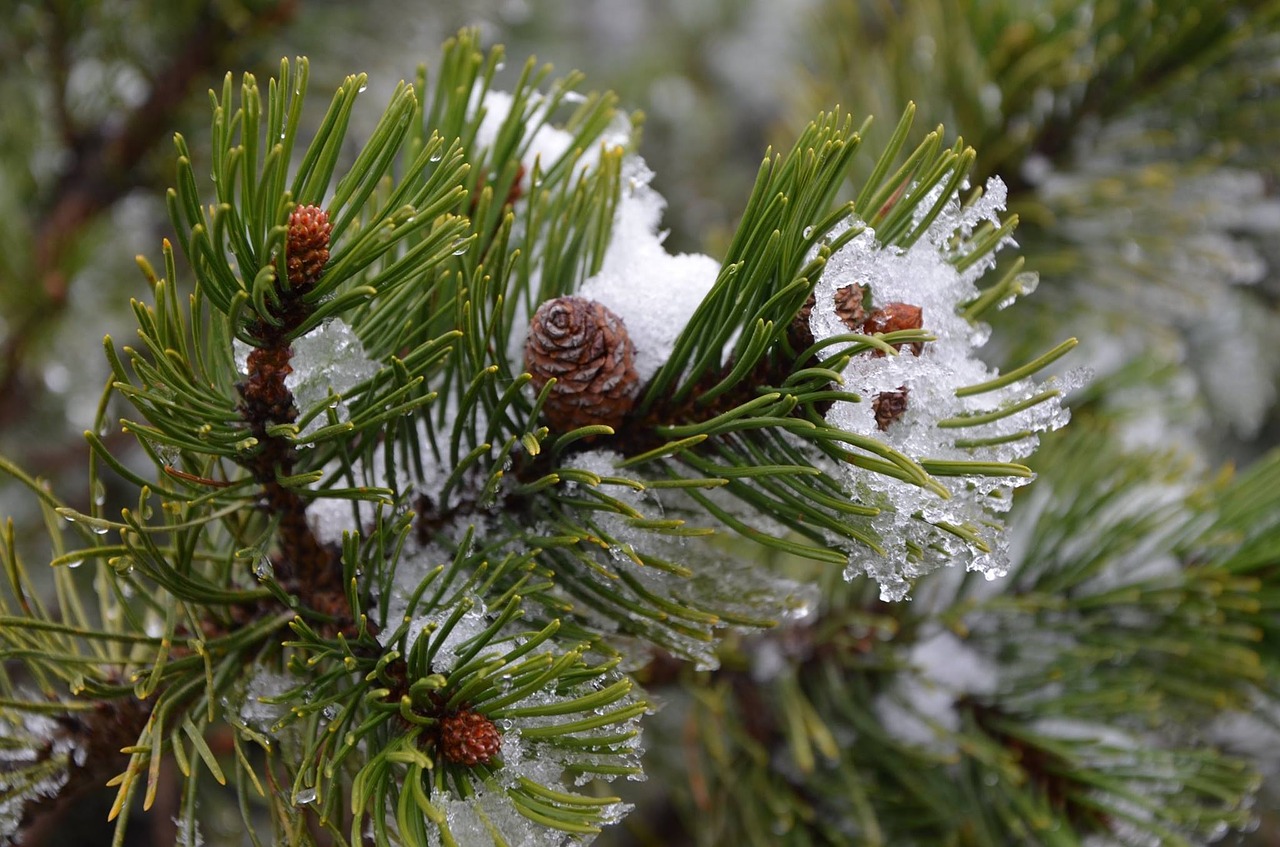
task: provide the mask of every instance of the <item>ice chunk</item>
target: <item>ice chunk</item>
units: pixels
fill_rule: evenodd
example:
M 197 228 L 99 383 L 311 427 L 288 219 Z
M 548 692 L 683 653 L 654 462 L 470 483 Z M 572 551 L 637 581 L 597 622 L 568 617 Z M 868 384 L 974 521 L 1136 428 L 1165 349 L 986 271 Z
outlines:
M 305 415 L 318 405 L 329 404 L 335 409 L 339 420 L 346 421 L 350 414 L 340 398 L 362 382 L 368 380 L 378 372 L 380 366 L 366 357 L 359 339 L 348 325 L 340 319 L 333 319 L 292 342 L 292 373 L 285 377 L 285 385 L 292 393 L 300 415 Z M 322 413 L 312 418 L 302 430 L 301 435 L 309 434 L 329 424 L 328 415 Z M 338 399 L 329 399 L 332 392 Z
M 432 672 L 446 673 L 454 667 L 457 661 L 459 649 L 470 640 L 485 630 L 491 623 L 484 603 L 480 598 L 474 596 L 467 598 L 473 605 L 442 638 L 434 633 L 449 619 L 455 609 L 453 605 L 437 609 L 427 614 L 413 616 L 406 636 L 404 651 L 406 655 L 420 637 L 427 632 L 435 651 L 431 664 Z M 390 629 L 380 633 L 380 639 L 392 633 Z
M 260 666 L 249 679 L 239 711 L 241 719 L 250 726 L 265 731 L 270 731 L 275 723 L 289 711 L 287 705 L 263 701 L 283 695 L 298 684 L 298 680 L 291 675 L 278 673 Z

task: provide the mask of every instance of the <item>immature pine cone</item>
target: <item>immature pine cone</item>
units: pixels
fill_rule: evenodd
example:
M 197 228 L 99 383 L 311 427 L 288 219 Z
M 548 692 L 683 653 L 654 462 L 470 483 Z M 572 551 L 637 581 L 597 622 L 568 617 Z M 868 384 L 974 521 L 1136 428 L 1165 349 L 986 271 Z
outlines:
M 918 329 L 922 327 L 922 307 L 900 302 L 891 302 L 867 316 L 862 330 L 864 334 L 886 333 L 908 329 Z M 913 354 L 918 357 L 923 349 L 923 343 L 916 342 L 911 344 Z M 880 357 L 885 354 L 876 349 L 871 356 Z M 903 344 L 894 344 L 895 349 L 901 350 Z
M 305 206 L 299 205 L 290 215 L 287 234 L 286 254 L 289 286 L 294 289 L 307 289 L 318 281 L 322 271 L 329 258 L 329 246 L 332 227 L 327 211 L 312 205 Z
M 857 332 L 865 317 L 863 302 L 864 293 L 861 286 L 850 285 L 835 289 L 835 313 L 851 332 Z M 798 353 L 814 344 L 814 340 L 809 322 L 812 311 L 816 303 L 816 296 L 811 293 L 789 327 L 789 339 Z
M 905 386 L 900 386 L 897 390 L 882 392 L 871 402 L 877 426 L 880 431 L 887 431 L 890 425 L 902 416 L 907 410 L 909 389 Z
M 543 303 L 533 317 L 525 350 L 525 367 L 533 377 L 532 386 L 540 392 L 549 379 L 556 378 L 556 382 L 542 410 L 553 431 L 562 432 L 589 425 L 619 426 L 632 407 L 640 387 L 633 363 L 635 350 L 621 318 L 599 303 L 578 296 L 565 296 Z
M 487 764 L 501 751 L 501 736 L 495 724 L 487 717 L 473 710 L 465 709 L 441 718 L 439 729 L 440 748 L 446 760 L 452 763 L 473 767 L 478 764 Z

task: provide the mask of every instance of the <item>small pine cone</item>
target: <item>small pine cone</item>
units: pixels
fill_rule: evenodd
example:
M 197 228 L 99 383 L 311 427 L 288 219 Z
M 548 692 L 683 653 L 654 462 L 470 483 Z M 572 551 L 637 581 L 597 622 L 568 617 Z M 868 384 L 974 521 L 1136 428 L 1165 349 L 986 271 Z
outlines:
M 848 285 L 837 289 L 835 293 L 835 312 L 850 331 L 857 332 L 865 317 L 863 305 L 864 292 L 861 286 Z M 796 351 L 800 352 L 812 345 L 814 341 L 809 322 L 812 311 L 816 303 L 815 295 L 811 293 L 789 327 L 789 339 Z
M 300 205 L 291 213 L 288 226 L 286 252 L 289 284 L 294 289 L 307 289 L 318 281 L 322 271 L 329 258 L 329 249 L 332 226 L 327 212 L 319 207 Z
M 487 764 L 501 752 L 501 735 L 492 720 L 476 711 L 466 709 L 446 715 L 440 719 L 439 732 L 440 749 L 446 760 L 452 763 L 472 767 L 478 764 Z
M 901 417 L 907 410 L 909 389 L 905 386 L 900 386 L 897 390 L 882 392 L 871 402 L 877 426 L 880 431 L 887 431 L 890 425 Z
M 599 303 L 578 296 L 565 296 L 543 303 L 534 315 L 525 349 L 525 366 L 531 375 L 533 388 L 540 392 L 549 379 L 555 378 L 556 382 L 542 410 L 553 431 L 564 432 L 587 425 L 619 426 L 633 406 L 640 387 L 634 364 L 635 350 L 622 319 Z
M 909 329 L 918 329 L 922 327 L 922 308 L 911 304 L 896 302 L 891 302 L 867 316 L 862 330 L 865 334 L 886 333 Z M 916 342 L 911 344 L 913 354 L 918 357 L 923 349 L 923 343 Z M 884 356 L 883 352 L 876 350 L 870 355 L 877 357 Z M 894 344 L 895 349 L 901 350 L 903 344 Z

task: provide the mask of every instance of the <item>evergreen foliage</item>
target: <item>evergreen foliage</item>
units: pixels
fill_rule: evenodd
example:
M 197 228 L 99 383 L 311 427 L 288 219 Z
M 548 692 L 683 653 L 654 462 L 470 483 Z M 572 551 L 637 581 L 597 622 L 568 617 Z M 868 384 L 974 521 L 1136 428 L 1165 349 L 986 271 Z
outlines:
M 396 88 L 377 126 L 357 149 L 347 130 L 366 80 L 347 78 L 309 141 L 300 130 L 309 64 L 285 61 L 263 90 L 251 74 L 212 93 L 211 162 L 199 163 L 181 135 L 169 204 L 178 247 L 164 243 L 160 269 L 139 258 L 153 300 L 134 303 L 138 341 L 103 344 L 112 373 L 88 439 L 92 491 L 110 474 L 136 488 L 136 503 L 77 511 L 6 459 L 0 467 L 37 497 L 48 525 L 54 595 L 46 600 L 7 526 L 0 608 L 0 834 L 9 838 L 104 781 L 116 789 L 114 843 L 123 844 L 129 817 L 153 805 L 166 759 L 181 772 L 180 837 L 195 845 L 211 782 L 230 786 L 254 844 L 586 844 L 633 809 L 621 785 L 655 771 L 669 781 L 626 820 L 653 843 L 806 844 L 1200 843 L 1249 824 L 1260 772 L 1213 727 L 1221 715 L 1275 707 L 1280 455 L 1209 481 L 1173 451 L 1125 451 L 1094 387 L 1081 394 L 1084 417 L 1029 460 L 1042 435 L 1066 422 L 1060 400 L 1079 378 L 1034 380 L 1075 345 L 1048 341 L 1002 375 L 974 357 L 992 315 L 1035 287 L 1020 258 L 996 262 L 1017 221 L 1002 215 L 1004 184 L 969 185 L 979 154 L 939 127 L 913 142 L 914 106 L 868 156 L 868 128 L 838 109 L 820 114 L 785 153 L 769 152 L 722 261 L 655 253 L 660 202 L 634 149 L 637 131 L 613 100 L 530 60 L 510 93 L 492 90 L 503 55 L 466 30 L 447 44 L 434 71 Z M 534 378 L 523 355 L 530 320 L 547 300 L 580 294 L 623 312 L 639 255 L 641 271 L 696 279 L 680 324 L 625 313 L 641 384 L 617 427 L 544 414 L 559 381 Z M 126 464 L 103 437 L 117 426 L 136 438 L 151 467 Z M 655 278 L 656 298 L 679 293 Z

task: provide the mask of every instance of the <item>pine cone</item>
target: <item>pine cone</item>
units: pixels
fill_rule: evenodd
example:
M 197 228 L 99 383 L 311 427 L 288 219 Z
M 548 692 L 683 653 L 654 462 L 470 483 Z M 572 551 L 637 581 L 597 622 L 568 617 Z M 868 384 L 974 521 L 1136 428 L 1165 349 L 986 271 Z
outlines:
M 915 305 L 898 302 L 891 302 L 867 316 L 862 330 L 864 334 L 886 333 L 908 329 L 918 329 L 922 327 L 922 308 Z M 923 342 L 916 342 L 911 344 L 913 354 L 918 357 L 923 349 Z M 877 357 L 885 356 L 880 350 L 874 350 L 871 355 Z M 894 349 L 901 350 L 903 344 L 894 344 Z
M 880 392 L 872 402 L 872 406 L 877 426 L 880 431 L 887 431 L 890 425 L 901 417 L 906 411 L 908 407 L 907 401 L 909 390 L 906 386 L 901 386 L 895 391 Z
M 487 764 L 501 752 L 501 735 L 493 722 L 487 717 L 473 710 L 465 709 L 440 718 L 439 739 L 440 749 L 446 760 L 452 763 L 473 767 L 479 764 Z
M 305 289 L 314 285 L 319 279 L 322 271 L 329 258 L 329 247 L 332 228 L 327 212 L 319 207 L 300 205 L 291 213 L 288 226 L 286 249 L 288 281 L 293 289 Z
M 864 292 L 861 286 L 848 285 L 835 290 L 835 312 L 852 333 L 858 331 L 865 317 L 865 311 L 863 307 Z M 789 327 L 789 339 L 794 349 L 799 353 L 815 343 L 809 323 L 811 314 L 816 302 L 815 294 L 811 293 Z
M 589 425 L 619 426 L 633 406 L 640 387 L 633 363 L 635 351 L 622 319 L 601 304 L 576 296 L 565 296 L 543 303 L 534 315 L 525 349 L 525 367 L 533 377 L 532 386 L 540 392 L 549 379 L 556 378 L 556 382 L 542 410 L 552 430 L 562 432 Z

